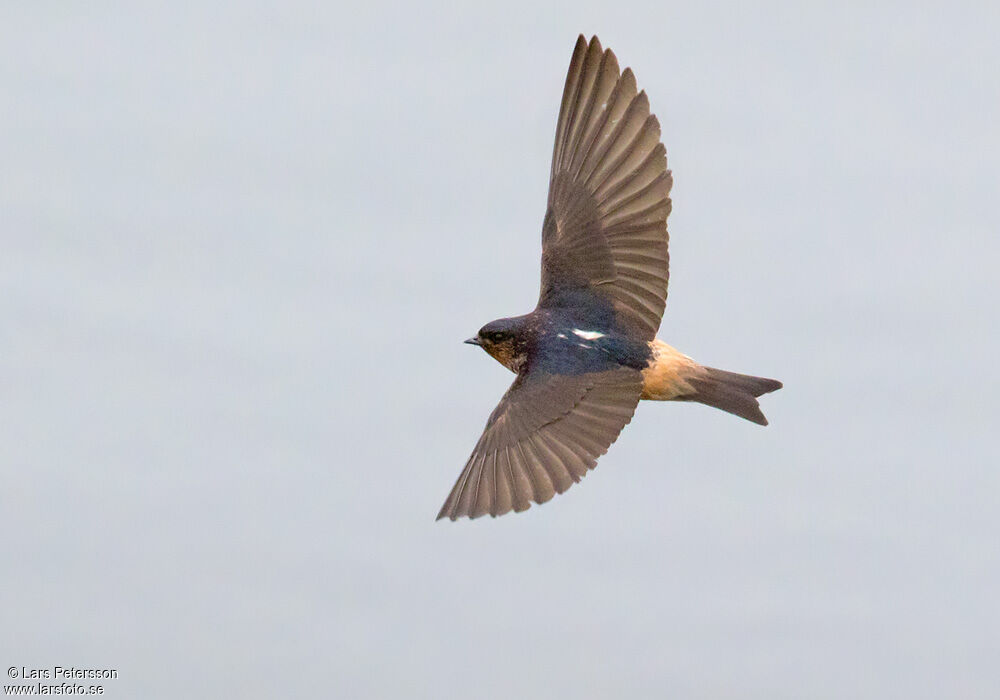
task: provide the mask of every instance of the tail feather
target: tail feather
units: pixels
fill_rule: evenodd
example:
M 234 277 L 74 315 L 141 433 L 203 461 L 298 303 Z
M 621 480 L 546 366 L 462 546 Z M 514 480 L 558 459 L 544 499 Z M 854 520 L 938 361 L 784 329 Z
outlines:
M 740 374 L 703 366 L 703 371 L 698 376 L 687 378 L 688 383 L 694 388 L 694 393 L 676 397 L 680 400 L 697 402 L 720 409 L 761 425 L 768 425 L 767 420 L 760 409 L 757 397 L 782 388 L 782 383 L 777 380 Z

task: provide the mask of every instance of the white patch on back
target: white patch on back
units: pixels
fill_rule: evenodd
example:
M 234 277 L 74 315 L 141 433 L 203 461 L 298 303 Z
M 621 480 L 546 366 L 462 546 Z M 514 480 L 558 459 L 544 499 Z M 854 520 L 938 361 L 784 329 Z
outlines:
M 588 340 L 595 340 L 600 338 L 605 337 L 606 334 L 600 332 L 594 331 L 586 331 L 578 329 L 573 329 L 573 333 L 579 337 Z

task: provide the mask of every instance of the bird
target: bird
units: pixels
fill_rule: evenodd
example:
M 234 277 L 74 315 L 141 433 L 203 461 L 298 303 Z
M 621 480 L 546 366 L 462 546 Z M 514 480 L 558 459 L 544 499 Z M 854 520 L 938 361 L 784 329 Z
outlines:
M 616 55 L 594 36 L 588 42 L 581 33 L 574 48 L 565 83 L 556 127 L 546 211 L 543 219 L 540 293 L 536 308 L 528 314 L 491 321 L 465 342 L 478 346 L 517 376 L 487 421 L 485 429 L 436 518 L 452 520 L 525 511 L 534 503 L 541 505 L 582 479 L 629 423 L 640 400 L 701 402 L 761 425 L 768 425 L 756 399 L 783 386 L 780 381 L 706 367 L 656 338 L 665 307 L 669 273 L 667 218 L 671 210 L 672 176 L 660 136 L 660 126 L 630 67 L 620 71 Z

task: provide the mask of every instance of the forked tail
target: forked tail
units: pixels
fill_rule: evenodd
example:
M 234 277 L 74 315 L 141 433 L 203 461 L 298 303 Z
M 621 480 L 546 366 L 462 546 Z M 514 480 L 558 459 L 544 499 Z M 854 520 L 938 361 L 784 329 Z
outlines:
M 784 385 L 777 380 L 740 374 L 708 367 L 701 367 L 702 371 L 685 378 L 688 384 L 694 389 L 694 393 L 677 396 L 675 400 L 693 401 L 720 409 L 761 425 L 768 425 L 767 420 L 760 409 L 757 397 L 780 389 Z

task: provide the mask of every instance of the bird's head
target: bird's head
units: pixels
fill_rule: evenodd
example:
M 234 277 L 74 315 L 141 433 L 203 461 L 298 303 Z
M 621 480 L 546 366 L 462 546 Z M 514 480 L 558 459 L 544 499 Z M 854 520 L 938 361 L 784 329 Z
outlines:
M 524 352 L 522 346 L 522 338 L 519 333 L 520 327 L 516 322 L 520 319 L 501 319 L 491 322 L 482 327 L 474 337 L 470 338 L 464 342 L 482 347 L 486 352 L 503 365 L 514 372 L 518 372 L 524 358 Z

